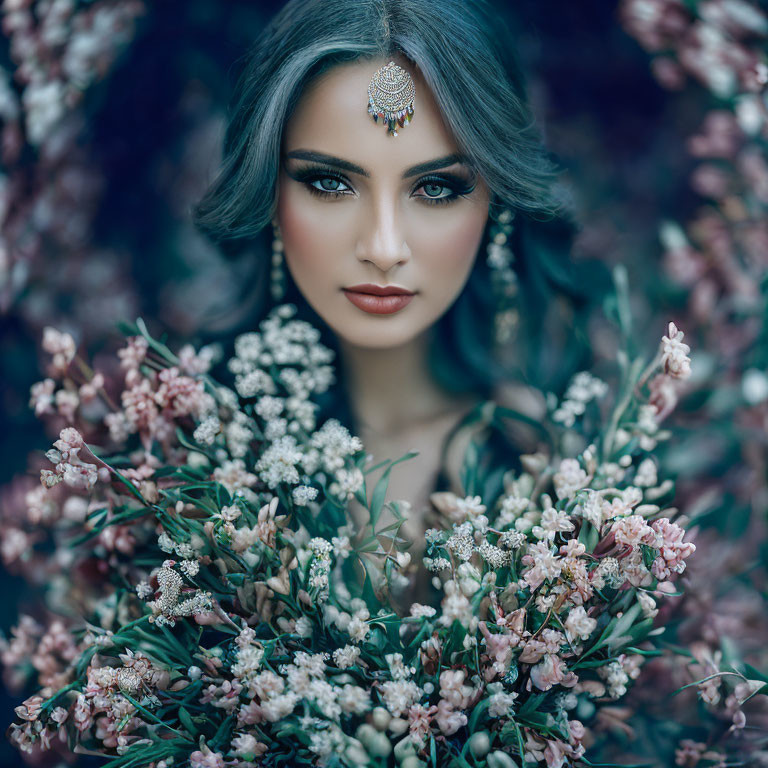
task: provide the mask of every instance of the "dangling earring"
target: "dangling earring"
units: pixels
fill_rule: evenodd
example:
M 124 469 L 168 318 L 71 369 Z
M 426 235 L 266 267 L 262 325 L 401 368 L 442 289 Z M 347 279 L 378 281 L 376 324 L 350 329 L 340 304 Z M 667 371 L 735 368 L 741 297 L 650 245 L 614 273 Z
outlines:
M 510 341 L 518 324 L 519 318 L 516 302 L 518 287 L 517 277 L 513 267 L 514 254 L 510 246 L 511 236 L 514 229 L 514 212 L 508 208 L 504 208 L 497 215 L 493 210 L 493 205 L 489 213 L 492 223 L 489 229 L 489 241 L 487 247 L 487 264 L 491 271 L 491 280 L 497 299 L 494 334 L 496 345 L 502 345 Z
M 284 247 L 277 220 L 272 220 L 273 231 L 272 254 L 270 277 L 270 293 L 274 302 L 280 302 L 283 298 L 285 294 L 285 278 L 283 264 L 283 257 Z

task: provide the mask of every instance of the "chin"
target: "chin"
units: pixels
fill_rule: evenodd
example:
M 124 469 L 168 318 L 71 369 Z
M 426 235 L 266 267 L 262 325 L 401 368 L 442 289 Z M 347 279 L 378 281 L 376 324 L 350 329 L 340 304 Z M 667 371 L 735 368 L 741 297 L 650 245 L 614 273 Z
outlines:
M 393 349 L 405 345 L 414 339 L 422 329 L 411 322 L 391 322 L 395 319 L 391 317 L 385 320 L 380 318 L 365 322 L 366 318 L 360 319 L 340 327 L 333 328 L 337 335 L 345 342 L 356 347 L 371 349 Z

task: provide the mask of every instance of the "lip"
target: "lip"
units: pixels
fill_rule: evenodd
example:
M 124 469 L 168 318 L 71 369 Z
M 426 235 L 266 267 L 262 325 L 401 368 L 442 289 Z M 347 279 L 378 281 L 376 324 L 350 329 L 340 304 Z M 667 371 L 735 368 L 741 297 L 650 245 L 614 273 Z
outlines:
M 401 295 L 413 295 L 413 292 L 399 286 L 392 285 L 386 286 L 381 286 L 368 283 L 355 285 L 342 290 L 378 296 Z
M 351 303 L 365 312 L 373 314 L 392 314 L 401 310 L 414 298 L 414 293 L 398 286 L 379 286 L 372 284 L 362 284 L 343 289 L 345 295 Z

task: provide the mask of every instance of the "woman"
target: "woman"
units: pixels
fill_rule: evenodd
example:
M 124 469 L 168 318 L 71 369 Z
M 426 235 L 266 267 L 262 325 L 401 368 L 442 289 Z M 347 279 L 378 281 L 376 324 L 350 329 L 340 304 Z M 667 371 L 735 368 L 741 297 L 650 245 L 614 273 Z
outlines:
M 272 233 L 271 298 L 262 279 L 262 314 L 274 300 L 289 301 L 325 332 L 325 342 L 338 350 L 341 374 L 335 400 L 327 404 L 328 414 L 342 415 L 377 463 L 417 449 L 419 457 L 398 465 L 390 475 L 389 498 L 409 500 L 412 515 L 402 532 L 415 543 L 430 524 L 429 495 L 438 488 L 463 494 L 460 467 L 472 430 L 457 431 L 459 424 L 478 421 L 483 400 L 508 401 L 522 375 L 539 377 L 555 347 L 540 346 L 552 285 L 573 297 L 579 289 L 566 262 L 571 230 L 557 199 L 555 173 L 534 127 L 518 70 L 509 53 L 514 44 L 498 13 L 482 2 L 411 0 L 292 0 L 277 14 L 258 39 L 240 80 L 227 132 L 222 170 L 195 211 L 196 225 L 221 244 L 255 247 L 264 278 L 269 264 L 263 234 Z M 518 452 L 535 444 L 510 428 L 476 436 L 482 460 L 488 468 L 500 451 L 507 468 L 515 465 Z M 522 315 L 518 335 L 535 351 L 533 367 L 520 364 L 526 345 L 518 341 L 514 355 L 498 336 Z M 388 87 L 405 96 L 399 114 L 388 114 L 375 100 L 386 99 Z M 540 399 L 528 397 L 523 408 L 534 418 L 543 413 Z M 563 359 L 559 376 L 567 375 L 571 366 Z M 509 266 L 514 252 L 517 275 Z

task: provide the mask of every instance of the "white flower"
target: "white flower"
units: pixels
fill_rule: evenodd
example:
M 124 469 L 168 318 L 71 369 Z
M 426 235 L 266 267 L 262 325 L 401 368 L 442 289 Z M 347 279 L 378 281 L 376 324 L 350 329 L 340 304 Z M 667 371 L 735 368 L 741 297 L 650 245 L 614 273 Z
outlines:
M 668 328 L 668 335 L 662 338 L 662 363 L 665 373 L 675 378 L 684 379 L 689 377 L 691 372 L 690 359 L 687 355 L 691 348 L 683 342 L 684 334 L 670 321 Z
M 541 539 L 553 540 L 558 532 L 570 531 L 574 530 L 574 525 L 569 516 L 565 511 L 549 507 L 542 512 L 541 520 L 541 524 L 533 527 L 532 532 L 536 538 Z
M 578 490 L 585 487 L 589 481 L 589 476 L 581 467 L 577 459 L 564 459 L 560 464 L 558 472 L 554 475 L 553 480 L 558 499 L 566 498 L 572 495 Z
M 293 489 L 292 496 L 294 503 L 298 506 L 305 506 L 316 498 L 318 494 L 318 490 L 313 487 L 305 485 L 300 485 Z
M 389 711 L 393 716 L 398 717 L 403 714 L 422 697 L 422 690 L 416 683 L 411 680 L 401 680 L 386 681 L 380 685 L 385 705 Z
M 653 597 L 647 593 L 642 591 L 638 591 L 637 597 L 645 618 L 654 618 L 658 613 L 658 608 L 656 607 L 656 603 Z
M 594 630 L 597 624 L 596 620 L 587 616 L 586 612 L 583 606 L 576 606 L 570 610 L 569 614 L 564 624 L 568 639 L 572 642 L 577 638 L 586 641 L 590 636 Z
M 343 560 L 349 556 L 352 550 L 350 539 L 347 535 L 342 535 L 344 536 L 333 537 L 331 541 L 333 548 L 333 550 L 339 560 Z
M 371 709 L 372 704 L 370 691 L 354 685 L 345 684 L 338 695 L 338 702 L 342 710 L 348 714 L 352 713 L 360 715 Z
M 459 587 L 456 581 L 450 580 L 444 584 L 445 595 L 441 603 L 442 613 L 438 621 L 445 626 L 450 627 L 453 623 L 456 620 L 466 627 L 470 622 L 474 615 L 469 601 Z
M 318 468 L 331 474 L 343 468 L 348 457 L 362 450 L 363 446 L 360 439 L 351 435 L 347 429 L 336 419 L 328 419 L 319 430 L 312 435 L 310 440 L 312 448 L 317 452 L 312 461 L 318 464 Z M 313 470 L 308 467 L 305 467 L 309 473 Z
M 266 449 L 257 463 L 255 468 L 266 485 L 271 489 L 275 489 L 280 483 L 288 483 L 293 484 L 299 482 L 299 474 L 296 467 L 302 459 L 302 452 L 298 446 L 296 439 L 292 436 L 284 436 L 275 441 L 270 447 Z
M 268 395 L 264 395 L 258 400 L 254 409 L 259 416 L 266 421 L 270 421 L 278 418 L 283 411 L 284 407 L 284 402 L 279 398 Z
M 228 506 L 223 506 L 217 516 L 225 522 L 234 522 L 241 516 L 242 512 L 240 508 L 236 505 L 232 505 Z
M 512 709 L 518 693 L 505 691 L 501 683 L 496 682 L 488 685 L 489 699 L 488 715 L 493 718 L 508 717 L 512 714 Z
M 199 443 L 205 445 L 213 445 L 216 435 L 221 431 L 221 423 L 217 416 L 209 416 L 202 421 L 195 429 L 193 435 L 194 440 Z
M 589 522 L 599 531 L 604 521 L 604 501 L 598 493 L 592 490 L 588 490 L 586 500 L 577 505 L 574 510 L 574 514 L 579 515 L 585 520 Z
M 244 757 L 253 755 L 258 743 L 257 739 L 252 734 L 244 733 L 239 733 L 234 736 L 231 741 L 231 747 L 235 754 L 240 757 Z
M 572 427 L 577 417 L 582 415 L 586 408 L 586 404 L 605 395 L 608 389 L 608 385 L 585 370 L 576 374 L 571 381 L 559 406 L 553 413 L 553 419 L 567 427 Z
M 473 517 L 480 515 L 486 511 L 486 506 L 482 504 L 482 500 L 480 496 L 469 497 L 469 496 L 463 499 L 457 498 L 456 505 L 460 512 L 461 512 L 462 518 Z
M 359 643 L 366 639 L 369 632 L 369 625 L 358 616 L 354 616 L 349 623 L 347 630 L 352 640 Z
M 638 465 L 634 481 L 636 486 L 645 487 L 652 487 L 656 485 L 658 481 L 656 465 L 652 459 L 646 458 Z
M 357 491 L 363 486 L 364 480 L 364 476 L 362 472 L 359 468 L 355 467 L 351 469 L 339 469 L 336 473 L 336 482 L 332 483 L 329 490 L 334 494 L 345 500 L 352 499 Z
M 608 695 L 612 698 L 617 699 L 623 696 L 627 690 L 626 686 L 629 682 L 629 678 L 622 665 L 619 661 L 613 661 L 597 669 L 598 674 L 605 680 L 608 691 Z
M 298 635 L 305 638 L 311 637 L 313 633 L 313 627 L 312 622 L 307 616 L 300 616 L 296 621 L 295 630 Z
M 289 692 L 275 697 L 266 701 L 262 701 L 261 706 L 262 713 L 265 719 L 271 722 L 276 722 L 285 718 L 293 711 L 300 698 L 299 695 L 293 692 Z
M 333 659 L 337 666 L 342 669 L 345 669 L 355 664 L 360 656 L 361 652 L 360 648 L 355 646 L 347 645 L 342 648 L 336 649 L 333 653 Z

